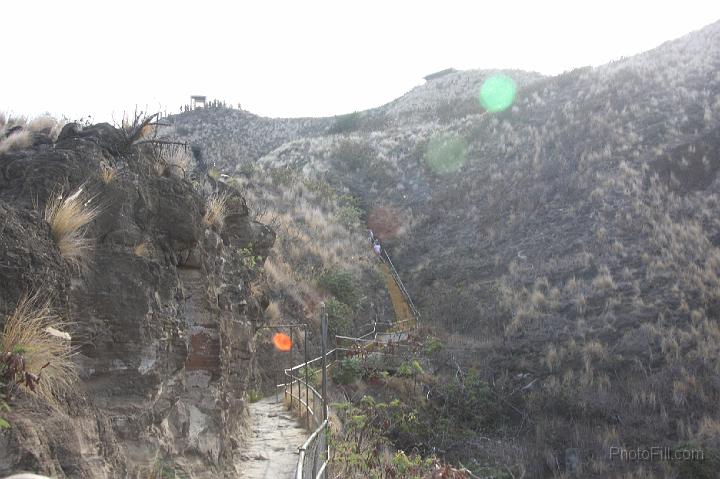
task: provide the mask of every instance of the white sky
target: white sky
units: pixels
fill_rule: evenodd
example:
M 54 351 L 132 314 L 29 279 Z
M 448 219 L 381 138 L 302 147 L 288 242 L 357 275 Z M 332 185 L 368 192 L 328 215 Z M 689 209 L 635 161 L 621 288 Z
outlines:
M 366 109 L 391 101 L 422 82 L 425 75 L 444 68 L 515 68 L 553 74 L 585 65 L 600 65 L 618 57 L 636 54 L 720 20 L 720 0 L 647 1 L 641 0 L 566 1 L 520 0 L 435 1 L 260 0 L 136 1 L 10 0 L 0 7 L 2 41 L 0 81 L 0 111 L 33 115 L 46 112 L 75 119 L 92 114 L 94 121 L 120 119 L 124 110 L 140 109 L 177 111 L 195 93 L 237 104 L 255 113 L 267 116 L 324 116 Z

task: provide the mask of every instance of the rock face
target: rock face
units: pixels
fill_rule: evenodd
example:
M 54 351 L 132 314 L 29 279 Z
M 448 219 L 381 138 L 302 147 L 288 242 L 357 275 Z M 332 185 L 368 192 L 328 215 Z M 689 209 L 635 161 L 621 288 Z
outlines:
M 12 310 L 23 293 L 39 291 L 53 300 L 53 308 L 72 324 L 69 331 L 78 352 L 76 360 L 81 381 L 53 408 L 21 392 L 13 398 L 12 411 L 5 415 L 13 427 L 0 432 L 0 476 L 26 471 L 62 478 L 147 477 L 152 472 L 163 474 L 171 471 L 191 477 L 232 477 L 234 452 L 242 442 L 247 413 L 243 397 L 253 370 L 255 329 L 262 317 L 264 299 L 251 296 L 250 285 L 258 273 L 246 267 L 237 252 L 245 247 L 263 259 L 274 240 L 274 232 L 250 220 L 243 198 L 229 188 L 228 215 L 223 230 L 202 224 L 205 203 L 197 184 L 186 179 L 159 175 L 152 150 L 126 144 L 118 129 L 103 124 L 83 129 L 74 124 L 63 129 L 57 142 L 37 141 L 32 148 L 0 156 L 0 319 Z M 74 191 L 79 185 L 103 211 L 89 227 L 88 236 L 94 244 L 81 269 L 71 267 L 59 253 L 42 212 L 49 196 Z M 100 179 L 101 167 L 114 170 L 115 176 L 107 183 Z

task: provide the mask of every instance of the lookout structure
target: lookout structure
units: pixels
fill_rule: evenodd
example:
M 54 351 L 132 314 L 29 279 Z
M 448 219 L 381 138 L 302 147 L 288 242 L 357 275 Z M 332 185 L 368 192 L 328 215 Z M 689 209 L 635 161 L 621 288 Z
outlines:
M 192 97 L 191 95 L 191 109 L 194 110 L 198 108 L 205 108 L 206 106 L 206 96 L 197 95 L 193 95 Z
M 457 72 L 457 70 L 453 68 L 448 68 L 443 70 L 435 72 L 424 77 L 424 80 L 428 81 L 453 73 Z

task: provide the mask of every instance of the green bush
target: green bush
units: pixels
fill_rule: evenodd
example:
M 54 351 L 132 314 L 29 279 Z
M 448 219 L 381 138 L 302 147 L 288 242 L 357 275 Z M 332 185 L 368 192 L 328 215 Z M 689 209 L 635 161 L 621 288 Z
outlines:
M 338 268 L 334 268 L 325 271 L 320 277 L 318 282 L 321 287 L 333 295 L 339 301 L 353 308 L 357 304 L 358 298 L 358 286 L 352 274 L 346 270 Z
M 4 384 L 0 381 L 0 413 L 7 412 L 11 411 L 9 407 L 5 400 L 5 396 L 4 392 L 5 388 Z M 9 428 L 10 426 L 9 422 L 0 415 L 0 430 L 3 429 Z M 2 371 L 0 371 L 0 374 L 2 374 Z
M 417 360 L 403 362 L 399 367 L 397 371 L 397 375 L 403 377 L 414 377 L 425 372 Z
M 371 168 L 375 155 L 373 148 L 365 142 L 347 140 L 342 142 L 334 152 L 334 156 L 338 168 L 344 172 L 356 173 L 360 171 L 368 172 Z
M 475 430 L 482 428 L 491 428 L 504 420 L 506 416 L 503 408 L 487 382 L 481 379 L 476 371 L 471 369 L 464 378 L 454 378 L 446 384 L 439 394 L 443 399 L 436 398 L 447 403 L 447 415 L 468 429 Z
M 301 181 L 306 188 L 310 191 L 318 195 L 322 199 L 326 201 L 336 201 L 337 193 L 331 184 L 323 179 L 319 179 L 305 178 L 303 177 Z
M 345 385 L 353 383 L 361 377 L 362 371 L 362 366 L 359 360 L 355 358 L 347 358 L 340 361 L 336 367 L 332 370 L 332 378 L 335 383 Z
M 290 186 L 296 179 L 298 175 L 297 170 L 287 166 L 282 167 L 276 168 L 269 170 L 269 174 L 274 184 L 278 185 Z
M 424 352 L 429 355 L 431 355 L 440 351 L 444 348 L 443 343 L 438 339 L 434 337 L 430 336 L 426 340 L 423 346 Z
M 339 208 L 337 215 L 338 220 L 347 228 L 355 228 L 359 226 L 363 212 L 360 208 L 352 205 L 345 205 Z
M 348 335 L 352 329 L 352 323 L 353 309 L 346 304 L 334 298 L 331 298 L 326 301 L 326 310 L 328 317 L 328 331 L 330 336 L 333 337 L 336 335 Z
M 261 400 L 263 396 L 262 395 L 262 391 L 261 391 L 257 389 L 250 389 L 248 392 L 248 399 L 250 403 L 255 403 Z
M 333 125 L 328 132 L 331 134 L 338 134 L 353 131 L 358 129 L 360 121 L 360 114 L 357 112 L 353 112 L 353 113 L 337 116 Z

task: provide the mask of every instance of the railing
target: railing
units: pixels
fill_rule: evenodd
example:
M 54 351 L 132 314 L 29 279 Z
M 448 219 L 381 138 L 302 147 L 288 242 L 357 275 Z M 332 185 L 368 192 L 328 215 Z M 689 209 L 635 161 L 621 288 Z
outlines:
M 322 352 L 320 356 L 311 360 L 305 362 L 284 370 L 286 382 L 276 385 L 276 394 L 282 387 L 284 400 L 289 400 L 290 410 L 297 410 L 302 419 L 304 413 L 307 428 L 314 430 L 300 448 L 295 479 L 326 479 L 328 475 L 328 466 L 331 455 L 329 437 L 328 408 L 326 390 L 328 368 L 337 361 L 341 353 L 357 353 L 353 349 L 338 347 L 325 353 L 327 333 L 327 317 L 324 315 L 322 323 Z M 341 340 L 350 341 L 357 347 L 367 352 L 372 344 L 392 347 L 404 339 L 407 332 L 403 323 L 412 322 L 417 326 L 420 316 L 386 251 L 382 250 L 394 280 L 398 286 L 410 308 L 414 318 L 391 323 L 381 323 L 373 322 L 371 331 L 358 337 L 336 336 L 336 341 Z M 321 362 L 321 371 L 323 375 L 322 394 L 310 384 L 310 365 Z M 390 326 L 389 331 L 378 332 L 378 326 Z M 305 399 L 301 392 L 305 388 Z M 305 351 L 307 351 L 307 342 L 305 342 Z M 379 337 L 386 338 L 381 341 Z
M 325 370 L 337 360 L 339 349 L 334 349 L 325 353 L 325 358 L 321 356 L 284 370 L 285 376 L 290 381 L 277 385 L 277 389 L 283 388 L 285 400 L 289 401 L 290 408 L 297 411 L 302 419 L 303 415 L 308 429 L 314 428 L 312 433 L 299 449 L 299 456 L 296 471 L 296 479 L 318 479 L 326 477 L 327 469 L 330 456 L 330 446 L 327 439 L 328 433 L 328 406 L 323 400 L 323 396 L 310 383 L 310 366 L 315 363 L 324 362 Z M 329 358 L 333 359 L 328 363 Z M 303 388 L 305 393 L 303 398 Z
M 413 302 L 398 273 L 385 248 L 382 248 L 382 256 L 387 263 L 392 274 L 393 278 L 404 296 L 416 320 L 419 321 L 420 319 L 420 314 Z

